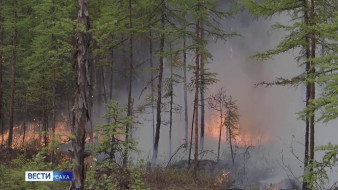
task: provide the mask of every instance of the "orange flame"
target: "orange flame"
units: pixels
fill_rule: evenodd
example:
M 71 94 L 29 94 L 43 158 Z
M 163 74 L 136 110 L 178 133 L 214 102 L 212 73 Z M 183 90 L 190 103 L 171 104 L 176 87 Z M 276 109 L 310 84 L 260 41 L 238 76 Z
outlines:
M 252 132 L 246 131 L 239 126 L 241 125 L 238 125 L 238 131 L 236 131 L 236 134 L 233 141 L 235 145 L 243 147 L 250 146 L 255 146 L 260 144 L 264 144 L 268 143 L 270 139 L 267 135 L 263 134 L 257 134 Z M 218 140 L 219 139 L 220 125 L 220 118 L 218 118 L 212 117 L 206 124 L 206 135 Z M 227 130 L 223 125 L 222 128 L 221 141 L 224 142 L 228 139 L 226 139 Z

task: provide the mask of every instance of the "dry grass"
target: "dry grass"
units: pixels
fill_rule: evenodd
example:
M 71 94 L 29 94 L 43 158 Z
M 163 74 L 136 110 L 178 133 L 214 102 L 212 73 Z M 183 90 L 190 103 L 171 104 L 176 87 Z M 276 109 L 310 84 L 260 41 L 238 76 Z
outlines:
M 164 168 L 158 167 L 151 170 L 149 170 L 142 176 L 142 180 L 145 184 L 145 186 L 150 188 L 151 190 L 155 189 L 164 190 L 186 190 L 190 189 L 199 190 L 221 190 L 230 189 L 231 185 L 231 182 L 229 177 L 225 171 L 223 171 L 215 175 L 210 174 L 203 171 L 198 171 L 197 176 L 197 180 L 194 180 L 190 171 L 186 169 L 180 169 Z

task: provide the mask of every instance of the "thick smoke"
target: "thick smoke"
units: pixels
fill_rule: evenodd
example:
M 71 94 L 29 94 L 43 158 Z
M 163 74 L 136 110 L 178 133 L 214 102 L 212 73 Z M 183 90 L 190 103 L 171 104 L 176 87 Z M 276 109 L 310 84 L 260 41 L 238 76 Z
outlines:
M 305 123 L 298 118 L 297 114 L 305 107 L 305 87 L 301 85 L 297 88 L 291 87 L 254 87 L 258 83 L 264 81 L 272 81 L 277 77 L 290 77 L 298 75 L 304 68 L 294 60 L 300 50 L 292 51 L 279 55 L 268 61 L 260 62 L 250 58 L 253 53 L 274 48 L 287 32 L 281 30 L 277 31 L 271 30 L 271 25 L 276 22 L 287 23 L 289 18 L 285 15 L 274 16 L 271 21 L 260 19 L 253 19 L 247 12 L 243 12 L 233 18 L 222 23 L 224 29 L 228 32 L 234 31 L 242 36 L 230 39 L 226 42 L 214 42 L 211 38 L 208 47 L 214 58 L 206 67 L 218 74 L 219 83 L 208 87 L 208 95 L 221 87 L 225 88 L 229 94 L 235 98 L 239 107 L 241 134 L 250 134 L 259 141 L 261 137 L 268 140 L 257 144 L 251 150 L 250 162 L 248 162 L 248 177 L 260 175 L 264 177 L 267 170 L 259 170 L 260 167 L 270 168 L 273 172 L 274 178 L 282 179 L 302 175 L 302 162 L 304 150 L 304 137 Z M 151 160 L 153 144 L 152 127 L 152 118 L 149 107 L 146 113 L 138 114 L 135 120 L 141 122 L 134 126 L 134 138 L 138 143 L 138 148 L 140 152 L 132 154 L 133 158 Z M 145 41 L 136 47 L 136 64 L 140 66 L 135 74 L 133 86 L 134 108 L 144 103 L 145 95 L 139 99 L 140 93 L 149 80 L 149 68 L 147 60 L 149 54 L 143 44 L 149 43 Z M 338 143 L 335 135 L 338 130 L 332 127 L 337 123 L 333 122 L 328 124 L 317 124 L 316 145 L 324 145 L 329 142 Z M 184 116 L 183 112 L 174 114 L 173 129 L 173 153 L 184 141 Z M 169 146 L 169 126 L 162 124 L 160 136 L 158 164 L 166 164 L 168 160 Z M 114 91 L 114 98 L 126 103 L 127 83 L 122 79 L 115 76 Z M 206 136 L 205 141 L 205 150 L 210 150 L 217 154 L 217 139 Z M 100 118 L 104 112 L 104 107 L 101 101 L 95 103 L 95 123 L 105 122 Z M 176 104 L 183 105 L 183 86 L 180 84 L 175 87 L 175 95 L 174 100 Z M 192 92 L 188 96 L 189 114 L 189 127 L 191 126 L 193 99 Z M 222 159 L 229 160 L 229 153 L 228 144 L 222 142 Z M 186 159 L 188 153 L 184 152 L 176 155 L 173 160 Z M 207 123 L 214 118 L 213 113 L 206 108 Z M 215 159 L 215 154 L 209 153 L 204 158 Z M 162 112 L 163 118 L 168 121 L 169 114 Z M 237 155 L 243 154 L 243 149 L 237 149 Z M 181 74 L 182 70 L 178 69 L 174 72 Z M 332 178 L 337 174 L 331 173 Z M 192 62 L 192 56 L 188 61 Z M 121 58 L 120 62 L 126 62 Z M 167 72 L 165 77 L 169 77 Z

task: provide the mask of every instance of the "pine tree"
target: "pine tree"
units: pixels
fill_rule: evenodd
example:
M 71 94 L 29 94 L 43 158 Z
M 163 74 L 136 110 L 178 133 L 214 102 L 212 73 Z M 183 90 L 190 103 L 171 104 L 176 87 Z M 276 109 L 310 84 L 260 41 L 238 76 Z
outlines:
M 226 100 L 226 110 L 225 125 L 227 130 L 228 136 L 228 140 L 230 147 L 232 162 L 234 165 L 235 161 L 234 156 L 233 143 L 237 135 L 239 118 L 238 109 L 238 108 L 235 101 L 233 100 L 232 96 L 228 96 L 230 97 Z
M 89 119 L 88 100 L 88 84 L 89 80 L 88 75 L 89 74 L 88 67 L 88 39 L 89 41 L 88 32 L 89 27 L 88 8 L 88 0 L 79 0 L 78 3 L 78 21 L 77 19 L 79 25 L 76 32 L 76 59 L 74 65 L 74 72 L 76 80 L 75 98 L 73 110 L 73 127 L 72 131 L 75 138 L 73 139 L 72 143 L 74 160 L 75 164 L 73 167 L 73 180 L 71 184 L 70 189 L 75 190 L 75 189 L 84 190 L 84 181 L 85 177 L 84 162 L 85 155 L 84 154 L 85 145 L 86 129 L 86 125 Z
M 316 30 L 317 27 L 321 18 L 330 13 L 329 11 L 322 11 L 332 6 L 335 2 L 318 0 L 309 0 L 299 1 L 295 0 L 277 1 L 266 0 L 261 2 L 250 0 L 244 0 L 245 4 L 249 9 L 253 15 L 271 16 L 276 14 L 285 13 L 289 13 L 290 19 L 294 21 L 292 25 L 283 25 L 278 23 L 274 25 L 274 28 L 283 29 L 289 32 L 289 33 L 275 48 L 262 53 L 258 53 L 253 56 L 264 61 L 275 55 L 283 53 L 297 48 L 301 48 L 303 49 L 296 58 L 298 61 L 303 60 L 306 66 L 305 71 L 299 75 L 289 79 L 279 78 L 275 81 L 270 83 L 263 82 L 262 85 L 289 85 L 296 86 L 300 84 L 305 83 L 307 89 L 306 92 L 306 110 L 310 107 L 314 107 L 315 97 L 315 77 L 319 74 L 316 70 L 317 65 L 316 60 L 316 50 L 320 44 L 318 38 L 321 34 L 320 30 Z M 311 111 L 306 111 L 305 117 L 306 124 L 305 137 L 304 175 L 303 182 L 303 189 L 313 189 L 313 184 L 311 181 L 312 177 L 307 178 L 306 176 L 312 175 L 314 162 L 314 151 L 315 143 L 314 139 L 315 131 L 315 119 L 314 115 L 315 111 L 313 108 Z M 325 44 L 324 40 L 321 45 Z
M 13 3 L 13 10 L 14 8 L 13 17 L 13 24 L 14 24 L 13 28 L 12 47 L 12 58 L 11 77 L 11 86 L 10 97 L 9 124 L 9 131 L 8 142 L 7 147 L 10 148 L 12 147 L 13 132 L 14 114 L 14 106 L 15 86 L 15 79 L 17 55 L 17 39 L 18 35 L 17 22 L 18 17 L 17 14 L 17 0 L 14 0 Z
M 211 94 L 208 99 L 208 106 L 213 110 L 217 111 L 220 118 L 219 123 L 219 135 L 217 153 L 217 162 L 219 162 L 219 158 L 221 145 L 222 131 L 222 127 L 223 129 L 225 125 L 227 121 L 228 123 L 227 116 L 228 118 L 227 111 L 227 99 L 226 91 L 222 88 L 220 88 L 215 94 Z

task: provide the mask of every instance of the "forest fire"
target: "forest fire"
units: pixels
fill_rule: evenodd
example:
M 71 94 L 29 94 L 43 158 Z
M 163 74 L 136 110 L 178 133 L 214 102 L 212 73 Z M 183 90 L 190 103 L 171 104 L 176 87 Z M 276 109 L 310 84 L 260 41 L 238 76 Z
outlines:
M 41 142 L 36 144 L 42 144 L 43 142 L 43 133 L 38 131 L 42 131 L 41 129 L 42 125 L 38 123 L 40 122 L 27 122 L 25 132 L 24 132 L 23 128 L 23 123 L 14 127 L 13 134 L 14 132 L 13 139 L 13 143 L 12 147 L 20 149 L 35 142 Z M 69 137 L 71 134 L 71 132 L 68 126 L 67 122 L 61 121 L 56 123 L 55 130 L 55 134 L 57 141 L 61 143 L 65 143 L 69 141 Z M 8 138 L 8 131 L 7 131 L 2 135 L 0 137 L 0 142 L 6 142 Z M 47 135 L 48 141 L 50 141 L 51 129 L 50 127 Z
M 249 146 L 254 146 L 268 143 L 270 139 L 268 135 L 262 134 L 257 134 L 247 131 L 246 131 L 240 127 L 240 124 L 238 124 L 238 130 L 235 131 L 234 140 L 234 144 L 238 146 L 244 147 Z M 212 117 L 206 124 L 206 135 L 218 140 L 219 139 L 219 135 L 220 129 L 219 130 L 220 124 L 220 119 L 218 118 L 219 119 Z M 228 140 L 227 137 L 227 130 L 225 126 L 222 126 L 222 130 L 221 139 L 222 142 L 226 142 Z

